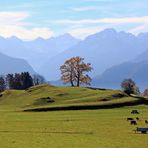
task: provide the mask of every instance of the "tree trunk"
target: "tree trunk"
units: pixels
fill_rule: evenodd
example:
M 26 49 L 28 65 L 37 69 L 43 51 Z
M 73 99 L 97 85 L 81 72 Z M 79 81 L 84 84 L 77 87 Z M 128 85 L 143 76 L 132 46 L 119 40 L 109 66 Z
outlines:
M 77 82 L 77 86 L 78 88 L 80 84 L 79 83 L 79 79 Z
M 71 81 L 71 86 L 74 87 L 73 81 Z
M 80 85 L 80 73 L 78 71 L 77 83 L 77 87 L 81 86 Z
M 73 86 L 74 88 L 73 79 L 72 81 L 73 76 L 72 78 L 72 71 L 71 73 L 70 80 L 72 88 Z

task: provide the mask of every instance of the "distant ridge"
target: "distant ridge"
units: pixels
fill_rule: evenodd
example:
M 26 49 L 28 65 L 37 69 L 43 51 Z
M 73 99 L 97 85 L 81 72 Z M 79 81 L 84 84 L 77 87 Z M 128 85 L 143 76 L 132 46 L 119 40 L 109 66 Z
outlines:
M 128 62 L 117 65 L 114 66 L 108 69 L 102 74 L 98 76 L 95 77 L 92 82 L 92 86 L 102 87 L 109 88 L 119 89 L 121 84 L 121 83 L 124 79 L 131 78 L 135 81 L 138 87 L 140 87 L 141 90 L 148 88 L 148 59 L 147 61 L 133 62 Z
M 80 40 L 73 37 L 69 34 L 65 34 L 57 37 L 54 37 L 47 39 L 40 38 L 40 37 L 34 40 L 30 41 L 24 41 L 14 36 L 7 38 L 0 37 L 0 52 L 1 52 L 8 55 L 12 57 L 18 58 L 22 58 L 28 61 L 31 65 L 36 70 L 44 63 L 50 58 L 60 53 L 73 46 L 77 44 Z
M 13 58 L 4 54 L 0 53 L 0 75 L 11 73 L 22 72 L 31 72 L 29 73 L 34 74 L 35 72 L 32 67 L 28 64 L 28 62 L 22 59 L 14 58 Z

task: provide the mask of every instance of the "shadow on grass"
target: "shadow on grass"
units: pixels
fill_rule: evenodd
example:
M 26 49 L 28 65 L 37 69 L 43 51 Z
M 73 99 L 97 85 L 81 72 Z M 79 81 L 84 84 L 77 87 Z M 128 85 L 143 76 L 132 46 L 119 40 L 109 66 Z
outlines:
M 87 135 L 91 135 L 94 133 L 92 132 L 70 132 L 72 131 L 59 132 L 45 131 L 20 131 L 22 130 L 18 131 L 14 131 L 4 130 L 5 131 L 0 131 L 0 133 L 34 133 L 47 134 L 69 134 L 73 135 L 74 133 L 74 135 L 78 134 L 79 135 L 80 134 Z
M 134 106 L 142 104 L 148 104 L 148 101 L 144 100 L 146 99 L 140 98 L 136 98 L 139 100 L 129 102 L 115 103 L 111 104 L 97 105 L 83 105 L 79 106 L 81 105 L 73 106 L 63 106 L 53 107 L 41 108 L 27 109 L 23 111 L 28 112 L 40 112 L 55 111 L 59 111 L 74 110 L 89 110 L 104 109 L 109 109 L 118 108 L 130 106 Z

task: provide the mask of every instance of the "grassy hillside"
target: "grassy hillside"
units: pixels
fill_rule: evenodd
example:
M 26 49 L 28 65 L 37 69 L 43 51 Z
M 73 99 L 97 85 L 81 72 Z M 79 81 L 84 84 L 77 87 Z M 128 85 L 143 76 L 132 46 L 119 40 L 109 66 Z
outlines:
M 94 90 L 86 88 L 70 87 L 57 87 L 46 85 L 38 85 L 40 86 L 35 86 L 30 88 L 27 90 L 8 90 L 4 92 L 0 95 L 0 109 L 3 110 L 23 110 L 33 108 L 47 108 L 51 107 L 68 106 L 86 106 L 101 105 L 112 104 L 130 102 L 134 102 L 138 100 L 138 99 L 132 97 L 128 97 L 127 95 L 120 91 L 116 90 Z
M 46 85 L 42 85 L 34 87 L 27 90 L 21 91 L 11 90 L 3 92 L 0 96 L 0 142 L 2 148 L 40 148 L 44 147 L 61 148 L 79 148 L 97 148 L 113 148 L 117 147 L 128 148 L 143 148 L 147 147 L 148 143 L 147 138 L 148 138 L 148 134 L 135 133 L 133 130 L 137 127 L 147 127 L 144 120 L 148 120 L 147 105 L 143 105 L 128 107 L 104 110 L 71 111 L 49 112 L 16 112 L 13 110 L 23 110 L 29 108 L 50 108 L 60 106 L 66 106 L 64 107 L 73 106 L 88 106 L 103 105 L 108 104 L 108 105 L 128 102 L 133 103 L 139 100 L 133 97 L 129 97 L 120 91 L 106 90 L 94 90 L 86 88 L 59 87 L 55 87 Z M 139 117 L 138 125 L 134 126 L 127 121 L 127 117 L 131 117 L 134 118 Z M 132 115 L 130 111 L 136 109 L 141 113 L 137 115 Z

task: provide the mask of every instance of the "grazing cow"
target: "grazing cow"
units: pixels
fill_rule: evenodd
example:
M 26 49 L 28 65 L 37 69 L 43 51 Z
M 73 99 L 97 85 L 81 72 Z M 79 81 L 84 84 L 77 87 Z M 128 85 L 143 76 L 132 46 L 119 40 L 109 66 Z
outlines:
M 135 120 L 131 120 L 131 125 L 137 125 L 137 122 Z
M 132 109 L 131 114 L 139 114 L 138 110 L 133 110 Z
M 133 118 L 127 118 L 127 121 L 135 120 Z
M 136 118 L 137 122 L 139 119 L 137 116 Z
M 148 124 L 148 121 L 146 120 L 145 119 L 145 123 Z

